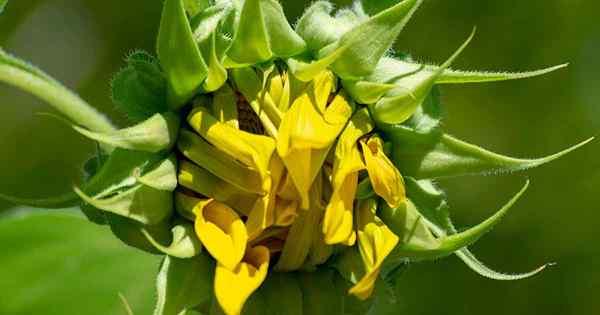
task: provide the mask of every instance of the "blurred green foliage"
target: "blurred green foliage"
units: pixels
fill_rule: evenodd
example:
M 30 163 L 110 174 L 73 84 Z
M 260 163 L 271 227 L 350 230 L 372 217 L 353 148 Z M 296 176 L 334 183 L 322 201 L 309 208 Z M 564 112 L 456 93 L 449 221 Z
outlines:
M 597 134 L 600 129 L 600 25 L 597 20 L 600 3 L 593 0 L 515 0 L 493 1 L 461 0 L 428 0 L 397 41 L 397 50 L 408 52 L 417 59 L 439 63 L 467 36 L 474 24 L 478 27 L 478 36 L 456 64 L 455 68 L 489 70 L 526 70 L 567 62 L 572 63 L 569 68 L 544 77 L 512 82 L 464 86 L 443 86 L 442 97 L 447 114 L 443 125 L 449 133 L 496 151 L 515 156 L 529 157 L 545 155 Z M 492 266 L 503 271 L 524 271 L 553 260 L 558 265 L 532 279 L 518 282 L 496 282 L 478 277 L 455 258 L 412 266 L 402 279 L 401 304 L 398 314 L 592 314 L 600 312 L 600 300 L 593 298 L 600 283 L 600 247 L 596 245 L 595 225 L 600 221 L 600 144 L 597 140 L 583 149 L 547 166 L 515 176 L 457 178 L 439 182 L 447 190 L 455 222 L 460 226 L 470 226 L 486 217 L 509 197 L 527 175 L 532 181 L 531 188 L 502 224 L 472 249 Z M 10 2 L 0 21 L 0 46 L 39 66 L 74 90 L 121 125 L 126 119 L 113 108 L 109 97 L 109 84 L 112 74 L 124 65 L 124 57 L 135 48 L 153 52 L 162 1 L 134 0 L 19 0 Z M 93 151 L 94 145 L 59 122 L 34 114 L 52 110 L 41 102 L 0 84 L 0 191 L 26 197 L 47 196 L 67 191 L 79 179 L 80 165 Z M 0 314 L 32 314 L 44 309 L 62 307 L 58 314 L 82 314 L 80 310 L 62 306 L 67 300 L 52 297 L 52 288 L 70 296 L 74 302 L 91 301 L 87 291 L 77 288 L 102 287 L 96 281 L 85 283 L 91 275 L 46 278 L 44 273 L 27 278 L 33 291 L 36 283 L 50 283 L 49 289 L 30 296 L 36 308 L 18 309 L 10 294 L 4 293 L 0 308 Z M 93 232 L 81 232 L 80 224 L 67 226 L 49 221 L 47 227 L 39 222 L 36 229 L 19 231 L 25 240 L 19 247 L 24 258 L 27 251 L 35 252 L 53 229 L 70 229 L 91 246 L 97 242 L 115 242 L 106 230 L 92 226 Z M 107 246 L 92 247 L 131 262 L 141 259 L 140 266 L 156 266 L 155 257 L 141 258 L 141 254 L 114 244 Z M 147 286 L 153 283 L 154 268 L 131 268 L 130 280 L 143 292 L 151 292 Z M 101 279 L 123 275 L 124 271 L 107 263 L 106 269 L 79 259 L 76 272 L 103 272 Z M 15 264 L 11 271 L 0 275 L 0 290 L 10 293 L 9 281 L 25 277 L 32 271 Z M 283 0 L 286 12 L 293 19 L 300 14 L 309 1 Z M 152 307 L 140 301 L 130 301 L 141 315 Z M 0 243 L 3 248 L 20 239 L 1 236 Z M 118 303 L 117 292 L 122 289 L 116 286 L 110 303 Z M 12 204 L 0 203 L 0 209 L 12 208 Z M 6 258 L 1 257 L 0 266 L 7 266 Z

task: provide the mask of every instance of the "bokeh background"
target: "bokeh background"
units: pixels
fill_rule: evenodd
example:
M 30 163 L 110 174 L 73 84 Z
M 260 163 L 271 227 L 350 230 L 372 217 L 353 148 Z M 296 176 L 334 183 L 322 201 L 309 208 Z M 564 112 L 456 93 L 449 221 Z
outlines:
M 600 25 L 598 18 L 600 2 L 593 0 L 514 0 L 492 1 L 470 0 L 428 0 L 398 40 L 396 48 L 424 61 L 441 62 L 464 40 L 474 25 L 478 27 L 477 38 L 455 64 L 455 68 L 517 71 L 570 62 L 570 67 L 544 77 L 512 82 L 441 87 L 446 111 L 445 127 L 449 133 L 498 152 L 520 157 L 531 157 L 549 154 L 600 133 Z M 413 265 L 404 276 L 399 314 L 599 314 L 600 304 L 596 291 L 600 284 L 600 249 L 597 232 L 600 219 L 600 139 L 556 162 L 528 172 L 496 177 L 465 177 L 439 181 L 448 193 L 453 215 L 458 226 L 470 226 L 486 218 L 519 189 L 526 176 L 532 180 L 531 188 L 500 226 L 473 247 L 473 251 L 492 267 L 507 272 L 527 271 L 545 262 L 558 263 L 541 275 L 520 282 L 499 282 L 485 279 L 475 274 L 454 257 L 436 262 Z M 11 248 L 19 255 L 0 254 L 0 314 L 126 314 L 116 294 L 123 293 L 137 314 L 150 314 L 153 304 L 153 279 L 158 260 L 122 246 L 103 228 L 62 220 L 25 226 L 2 224 L 16 214 L 13 204 L 0 202 L 0 229 L 12 229 L 12 238 L 0 239 L 0 250 Z M 123 57 L 133 49 L 153 50 L 162 0 L 12 0 L 0 20 L 0 46 L 41 67 L 119 123 L 125 123 L 124 117 L 113 109 L 109 95 L 111 75 L 123 65 Z M 51 108 L 30 96 L 0 84 L 0 192 L 27 197 L 49 196 L 67 192 L 79 179 L 80 166 L 92 153 L 95 146 L 60 122 L 35 113 L 52 112 Z M 308 1 L 283 0 L 286 12 L 293 21 L 301 14 Z M 53 230 L 71 229 L 74 236 L 66 240 L 54 235 Z M 74 252 L 67 246 L 74 242 L 87 250 Z

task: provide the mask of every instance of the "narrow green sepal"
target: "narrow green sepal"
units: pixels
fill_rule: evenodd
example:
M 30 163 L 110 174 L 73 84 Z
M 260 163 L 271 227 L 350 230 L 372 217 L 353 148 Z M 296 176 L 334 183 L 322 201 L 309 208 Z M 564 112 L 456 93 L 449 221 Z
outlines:
M 163 66 L 168 83 L 168 103 L 172 109 L 178 109 L 190 100 L 198 91 L 208 75 L 208 67 L 203 58 L 198 46 L 194 40 L 190 24 L 183 5 L 183 0 L 165 0 L 161 20 L 157 43 L 157 52 L 162 68 Z
M 483 263 L 476 258 L 467 248 L 463 248 L 455 253 L 469 268 L 478 274 L 486 278 L 494 280 L 505 281 L 513 281 L 526 279 L 535 276 L 554 264 L 545 264 L 531 271 L 525 273 L 509 274 L 496 271 L 488 267 Z
M 423 0 L 406 0 L 383 11 L 363 22 L 344 34 L 339 40 L 325 47 L 319 51 L 318 57 L 323 58 L 332 54 L 336 54 L 336 51 L 342 51 L 336 60 L 332 65 L 332 68 L 337 75 L 344 79 L 357 79 L 363 77 L 372 73 L 379 61 L 388 51 L 392 46 L 397 37 L 417 9 L 422 4 Z
M 162 252 L 170 256 L 183 259 L 191 258 L 197 256 L 202 251 L 202 246 L 195 232 L 192 224 L 182 222 L 171 228 L 172 238 L 169 245 L 163 245 L 157 240 L 153 236 L 146 228 L 142 229 L 142 232 L 149 242 Z
M 290 57 L 304 51 L 306 45 L 300 36 L 294 32 L 287 20 L 280 4 L 274 0 L 246 0 L 243 4 L 234 38 L 227 55 L 232 60 L 236 63 L 243 65 L 249 65 L 261 63 L 270 60 L 274 57 Z
M 436 82 L 438 84 L 482 83 L 485 82 L 494 82 L 530 78 L 540 76 L 568 67 L 568 63 L 563 64 L 542 69 L 522 72 L 498 72 L 476 71 L 465 71 L 448 69 L 440 76 Z M 431 66 L 427 66 L 425 71 L 436 71 L 437 67 Z
M 469 37 L 445 63 L 435 72 L 427 75 L 423 75 L 419 72 L 402 78 L 393 83 L 398 87 L 390 92 L 386 96 L 370 107 L 374 119 L 377 123 L 396 124 L 402 123 L 411 117 L 417 109 L 425 100 L 431 91 L 436 82 L 437 78 L 450 66 L 469 44 L 475 35 L 475 28 Z
M 452 223 L 449 214 L 449 207 L 445 199 L 444 193 L 439 189 L 429 180 L 422 180 L 418 181 L 408 177 L 405 178 L 407 193 L 418 207 L 419 211 L 426 219 L 431 230 L 436 236 L 441 237 L 458 234 L 458 232 Z M 487 267 L 481 262 L 465 247 L 455 252 L 458 257 L 465 262 L 467 266 L 477 273 L 487 278 L 498 280 L 516 280 L 525 279 L 535 275 L 543 270 L 551 264 L 544 265 L 529 272 L 518 274 L 508 274 L 495 271 Z M 392 263 L 387 266 L 394 266 Z
M 0 199 L 8 201 L 15 204 L 28 206 L 36 208 L 57 209 L 63 209 L 72 207 L 78 205 L 80 201 L 79 197 L 73 192 L 68 192 L 62 195 L 44 198 L 30 198 L 13 196 L 6 194 L 0 193 Z
M 567 149 L 552 155 L 537 159 L 519 159 L 500 155 L 457 139 L 448 135 L 442 135 L 432 142 L 431 137 L 416 134 L 401 126 L 397 126 L 385 133 L 391 138 L 394 145 L 393 161 L 405 175 L 412 176 L 419 179 L 448 177 L 475 174 L 488 174 L 520 171 L 537 167 L 555 160 L 591 142 L 594 138 L 589 139 Z
M 392 209 L 383 204 L 380 210 L 379 214 L 382 219 L 402 240 L 386 260 L 386 263 L 393 263 L 398 260 L 402 260 L 407 258 L 415 260 L 433 260 L 448 256 L 463 248 L 473 244 L 489 231 L 506 215 L 508 211 L 524 193 L 530 184 L 528 180 L 523 188 L 504 206 L 495 214 L 480 224 L 463 232 L 432 239 L 432 234 L 428 231 L 434 223 L 428 222 L 419 212 L 412 202 L 408 202 L 403 206 L 396 209 Z
M 157 291 L 157 303 L 153 315 L 182 315 L 195 308 L 199 308 L 208 309 L 213 299 L 213 285 L 214 263 L 207 254 L 201 254 L 190 259 L 181 259 L 169 256 L 165 256 L 160 268 L 156 281 Z
M 120 130 L 103 133 L 90 131 L 78 126 L 72 126 L 76 131 L 91 139 L 110 146 L 123 149 L 143 151 L 156 153 L 161 151 L 170 149 L 174 144 L 176 140 L 180 124 L 180 120 L 178 116 L 171 112 L 167 112 L 163 114 L 156 114 L 148 119 L 134 126 Z

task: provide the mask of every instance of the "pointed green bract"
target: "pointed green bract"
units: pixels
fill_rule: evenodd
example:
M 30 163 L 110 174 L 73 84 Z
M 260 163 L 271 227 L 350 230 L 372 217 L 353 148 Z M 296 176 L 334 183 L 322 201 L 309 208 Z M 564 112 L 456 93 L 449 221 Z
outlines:
M 183 4 L 183 0 L 165 0 L 157 43 L 157 53 L 168 82 L 168 102 L 171 108 L 176 109 L 181 107 L 193 97 L 198 92 L 208 73 L 208 68 L 203 58 L 198 46 L 194 40 L 191 29 Z
M 227 81 L 227 72 L 223 65 L 223 61 L 225 50 L 219 48 L 217 39 L 219 32 L 219 24 L 229 10 L 227 6 L 221 5 L 208 8 L 200 14 L 193 18 L 191 22 L 193 29 L 194 40 L 198 43 L 202 54 L 208 65 L 208 70 L 207 77 L 202 87 L 205 92 L 212 92 L 217 90 Z
M 21 60 L 10 55 L 0 48 L 0 81 L 14 86 L 32 94 L 45 101 L 73 121 L 95 131 L 112 131 L 114 128 L 108 119 L 74 93 L 70 91 L 62 85 L 40 70 Z
M 423 180 L 417 181 L 411 178 L 406 178 L 407 190 L 407 194 L 409 194 L 422 215 L 427 219 L 428 225 L 432 232 L 439 237 L 444 237 L 448 235 L 456 235 L 458 232 L 453 225 L 449 216 L 449 208 L 444 195 L 430 180 Z M 481 262 L 465 247 L 454 253 L 468 265 L 472 270 L 485 277 L 496 280 L 519 280 L 528 278 L 537 274 L 545 269 L 549 265 L 544 265 L 529 272 L 518 274 L 508 274 L 495 271 L 487 267 Z
M 182 259 L 166 256 L 162 263 L 158 274 L 156 283 L 157 289 L 157 304 L 153 315 L 182 315 L 197 307 L 201 307 L 208 308 L 211 302 L 213 294 L 213 279 L 214 263 L 207 254 L 202 254 L 190 259 Z
M 488 232 L 505 216 L 508 211 L 523 194 L 529 186 L 528 181 L 523 188 L 504 206 L 495 214 L 480 224 L 474 227 L 459 233 L 441 237 L 433 240 L 429 231 L 432 223 L 427 222 L 421 215 L 416 207 L 410 201 L 404 208 L 392 209 L 384 205 L 380 210 L 380 216 L 396 234 L 404 240 L 392 253 L 386 262 L 392 263 L 396 260 L 401 260 L 407 258 L 420 260 L 424 259 L 429 260 L 441 258 L 452 254 L 461 249 L 471 245 Z
M 256 64 L 270 60 L 274 57 L 289 57 L 301 53 L 305 48 L 305 43 L 292 29 L 287 20 L 280 4 L 274 0 L 245 0 L 240 14 L 239 21 L 232 44 L 227 54 L 230 59 L 239 64 L 244 65 L 249 65 Z
M 180 120 L 178 116 L 170 112 L 162 114 L 156 114 L 150 118 L 132 127 L 106 133 L 94 132 L 77 126 L 73 126 L 74 129 L 83 135 L 106 145 L 122 149 L 143 151 L 156 153 L 161 151 L 170 149 L 175 143 L 178 133 L 180 125 Z
M 391 47 L 396 38 L 410 19 L 412 15 L 421 4 L 423 0 L 406 0 L 388 9 L 381 12 L 362 23 L 346 33 L 336 42 L 322 49 L 319 53 L 319 57 L 322 58 L 335 53 L 336 49 L 343 51 L 336 61 L 332 64 L 332 68 L 337 75 L 344 79 L 359 78 L 370 74 L 375 68 L 378 62 Z
M 418 73 L 404 77 L 395 83 L 397 88 L 392 91 L 385 97 L 379 100 L 375 105 L 371 106 L 371 110 L 374 120 L 379 123 L 394 124 L 398 124 L 403 122 L 410 118 L 427 97 L 435 84 L 437 78 L 447 69 L 469 44 L 475 35 L 475 28 L 469 37 L 445 63 L 435 72 L 427 76 L 420 76 Z
M 173 236 L 169 245 L 161 245 L 145 228 L 141 231 L 147 239 L 151 243 L 159 250 L 165 254 L 176 258 L 187 259 L 197 256 L 202 251 L 202 246 L 198 238 L 195 233 L 193 225 L 189 223 L 183 223 L 176 225 L 171 229 L 172 235 Z
M 448 135 L 442 135 L 433 142 L 421 135 L 417 135 L 399 127 L 388 131 L 394 145 L 393 161 L 399 166 L 404 174 L 421 179 L 448 177 L 475 174 L 484 174 L 520 171 L 537 167 L 555 160 L 591 142 L 594 138 L 589 139 L 572 147 L 555 154 L 540 159 L 520 159 L 504 156 L 465 142 Z

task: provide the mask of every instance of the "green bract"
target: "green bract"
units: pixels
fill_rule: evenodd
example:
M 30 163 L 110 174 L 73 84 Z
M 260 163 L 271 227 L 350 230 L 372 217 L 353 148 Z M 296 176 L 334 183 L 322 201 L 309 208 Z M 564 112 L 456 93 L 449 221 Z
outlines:
M 106 117 L 40 70 L 0 50 L 0 81 L 24 90 L 48 102 L 64 115 L 76 131 L 98 143 L 98 153 L 84 165 L 84 183 L 65 196 L 36 200 L 0 195 L 5 199 L 35 207 L 62 208 L 77 203 L 91 222 L 108 226 L 125 244 L 165 257 L 158 273 L 156 315 L 179 315 L 193 309 L 206 314 L 276 314 L 313 315 L 376 314 L 393 311 L 397 298 L 392 288 L 408 263 L 457 255 L 475 272 L 492 279 L 513 280 L 531 277 L 545 267 L 513 276 L 488 269 L 467 249 L 500 221 L 525 191 L 529 182 L 493 216 L 473 227 L 458 233 L 452 224 L 445 196 L 433 182 L 436 178 L 521 171 L 548 163 L 588 143 L 591 139 L 556 154 L 538 159 L 518 159 L 497 154 L 445 134 L 440 125 L 442 119 L 438 85 L 488 82 L 527 78 L 550 73 L 567 65 L 520 73 L 459 71 L 449 68 L 473 38 L 476 31 L 441 65 L 421 64 L 392 51 L 394 41 L 424 0 L 357 1 L 354 6 L 337 10 L 327 1 L 315 1 L 292 28 L 277 0 L 165 0 L 155 56 L 137 51 L 126 58 L 127 66 L 115 75 L 112 85 L 112 101 L 130 118 L 132 125 L 117 130 Z M 7 2 L 0 1 L 0 13 Z

